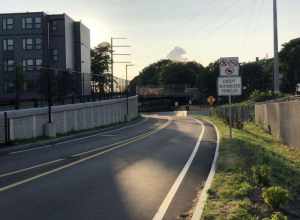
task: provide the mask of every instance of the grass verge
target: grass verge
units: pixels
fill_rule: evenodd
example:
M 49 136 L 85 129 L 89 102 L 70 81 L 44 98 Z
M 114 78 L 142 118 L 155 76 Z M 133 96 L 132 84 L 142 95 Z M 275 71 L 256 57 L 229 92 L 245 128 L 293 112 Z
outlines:
M 300 150 L 290 148 L 281 144 L 259 127 L 252 123 L 247 123 L 242 130 L 233 129 L 234 138 L 232 140 L 228 138 L 228 127 L 221 119 L 214 117 L 201 117 L 212 122 L 218 127 L 221 136 L 220 149 L 220 153 L 217 166 L 217 171 L 211 188 L 208 193 L 209 197 L 203 215 L 203 220 L 228 220 L 247 220 L 262 219 L 266 220 L 295 219 L 300 219 Z

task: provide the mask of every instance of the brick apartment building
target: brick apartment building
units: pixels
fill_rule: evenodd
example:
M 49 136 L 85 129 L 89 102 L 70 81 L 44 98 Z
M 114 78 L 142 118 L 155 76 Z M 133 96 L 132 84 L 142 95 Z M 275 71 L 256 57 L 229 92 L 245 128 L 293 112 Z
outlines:
M 45 66 L 62 70 L 68 70 L 81 75 L 80 78 L 81 82 L 77 86 L 77 90 L 82 94 L 86 95 L 90 93 L 91 66 L 90 49 L 90 32 L 88 28 L 80 22 L 75 21 L 66 14 L 59 14 L 49 15 L 43 12 L 34 12 L 30 13 L 18 13 L 0 14 L 0 95 L 12 94 L 15 92 L 16 66 L 22 66 L 22 75 L 24 79 L 23 92 L 31 94 L 37 94 L 41 85 L 39 80 L 42 73 L 41 68 Z M 58 71 L 58 74 L 62 74 L 63 71 Z

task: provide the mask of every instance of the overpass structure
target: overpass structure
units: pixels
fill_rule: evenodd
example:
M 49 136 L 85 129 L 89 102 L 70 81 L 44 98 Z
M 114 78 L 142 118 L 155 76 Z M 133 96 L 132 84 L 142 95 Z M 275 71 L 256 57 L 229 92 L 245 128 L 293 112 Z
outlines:
M 170 85 L 168 86 L 138 86 L 136 89 L 137 94 L 139 97 L 140 111 L 144 112 L 155 111 L 165 111 L 174 110 L 176 101 L 180 105 L 186 105 L 190 102 L 197 101 L 202 97 L 198 89 L 199 88 L 192 88 L 187 85 Z

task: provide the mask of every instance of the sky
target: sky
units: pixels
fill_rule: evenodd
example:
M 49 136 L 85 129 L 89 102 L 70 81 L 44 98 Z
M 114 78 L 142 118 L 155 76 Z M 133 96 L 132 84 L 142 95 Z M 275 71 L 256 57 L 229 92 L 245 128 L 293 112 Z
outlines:
M 0 13 L 32 11 L 44 11 L 48 13 L 65 13 L 76 20 L 80 20 L 91 29 L 91 43 L 93 47 L 104 41 L 110 41 L 110 37 L 126 37 L 128 40 L 116 40 L 114 44 L 121 44 L 131 45 L 131 48 L 118 49 L 118 53 L 131 53 L 131 57 L 115 57 L 120 61 L 130 61 L 135 65 L 129 68 L 129 78 L 133 78 L 147 65 L 170 56 L 180 59 L 200 62 L 205 66 L 221 57 L 239 56 L 242 62 L 255 60 L 256 57 L 264 58 L 273 56 L 272 0 L 140 0 L 42 0 L 9 0 L 0 0 L 1 6 Z M 300 0 L 278 0 L 279 40 L 280 45 L 294 38 L 300 37 L 299 23 L 300 19 Z M 115 64 L 116 75 L 125 78 L 125 64 Z M 177 50 L 179 54 L 175 55 Z

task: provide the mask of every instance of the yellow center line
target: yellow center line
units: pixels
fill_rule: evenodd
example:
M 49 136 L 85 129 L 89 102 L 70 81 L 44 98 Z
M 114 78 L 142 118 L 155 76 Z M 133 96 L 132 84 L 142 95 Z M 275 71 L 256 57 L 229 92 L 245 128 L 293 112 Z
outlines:
M 92 155 L 62 166 L 52 170 L 45 172 L 29 178 L 14 183 L 1 188 L 0 187 L 0 192 L 3 192 L 16 187 L 35 180 L 40 178 L 57 172 L 63 170 L 81 163 L 92 159 L 98 157 L 102 155 L 121 148 L 130 144 L 146 138 L 147 137 L 156 133 L 170 125 L 172 121 L 169 117 L 168 122 L 167 122 L 163 125 L 153 131 L 147 133 L 140 136 L 136 138 L 125 142 L 100 152 Z
M 59 159 L 43 163 L 32 166 L 25 168 L 9 172 L 1 174 L 0 173 L 0 178 L 2 178 L 25 172 L 28 171 L 38 168 L 39 168 L 53 164 L 66 160 L 67 159 L 62 158 L 60 159 Z M 76 157 L 81 156 L 92 153 L 98 151 L 104 150 L 111 147 L 118 145 L 130 140 L 135 139 L 148 133 L 152 131 L 152 128 L 151 131 L 147 131 L 147 133 L 141 134 L 134 137 L 132 137 L 128 139 L 117 142 L 114 143 L 109 145 L 96 147 L 95 149 L 87 151 L 72 155 L 69 157 Z

